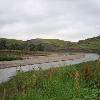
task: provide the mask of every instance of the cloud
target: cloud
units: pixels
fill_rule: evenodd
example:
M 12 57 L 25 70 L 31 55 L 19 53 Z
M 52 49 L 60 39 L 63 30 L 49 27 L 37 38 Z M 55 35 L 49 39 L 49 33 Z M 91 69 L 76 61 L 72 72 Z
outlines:
M 86 38 L 95 36 L 100 35 L 100 12 L 99 14 L 100 8 L 100 1 L 98 0 L 0 0 L 0 38 L 4 37 L 5 38 L 10 38 L 21 39 L 25 40 L 33 38 L 57 38 L 66 40 L 77 41 L 81 39 L 85 39 Z

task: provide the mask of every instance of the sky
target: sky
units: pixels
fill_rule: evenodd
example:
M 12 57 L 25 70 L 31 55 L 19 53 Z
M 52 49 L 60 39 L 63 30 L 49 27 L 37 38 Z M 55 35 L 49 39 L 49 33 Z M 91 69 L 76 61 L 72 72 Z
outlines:
M 89 38 L 100 35 L 100 0 L 0 0 L 0 38 L 6 38 L 23 40 L 27 40 L 37 38 L 38 38 L 59 39 L 69 41 L 76 41 L 84 39 Z

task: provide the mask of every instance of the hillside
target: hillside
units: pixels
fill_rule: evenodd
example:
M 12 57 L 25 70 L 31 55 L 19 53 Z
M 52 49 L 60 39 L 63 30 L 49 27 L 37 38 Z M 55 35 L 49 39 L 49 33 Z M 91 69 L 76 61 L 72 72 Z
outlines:
M 79 48 L 87 50 L 90 50 L 91 52 L 91 50 L 100 52 L 100 36 L 96 36 L 98 37 L 89 38 L 85 40 L 81 40 L 77 43 Z
M 10 39 L 1 38 L 0 41 L 0 50 L 21 50 L 36 51 L 69 51 L 73 50 L 77 51 L 81 51 L 83 50 L 91 52 L 91 51 L 95 51 L 100 52 L 100 36 L 96 36 L 98 37 L 89 38 L 84 40 L 80 40 L 79 42 L 73 42 L 67 41 L 56 39 L 33 39 L 25 41 L 20 40 Z
M 51 51 L 54 50 L 52 51 L 59 50 L 65 50 L 65 48 L 70 46 L 72 43 L 68 41 L 61 40 L 57 39 L 34 39 L 26 41 L 27 42 L 30 44 L 38 45 L 42 45 L 43 46 L 45 51 Z
M 84 40 L 80 40 L 78 43 L 78 45 L 82 48 L 97 49 L 99 48 L 100 50 L 100 36 L 96 37 L 95 37 Z
M 54 51 L 65 50 L 65 48 L 70 46 L 72 43 L 71 42 L 57 39 L 35 39 L 24 41 L 20 40 L 10 39 L 1 38 L 0 41 L 0 50 L 26 50 L 30 51 L 28 50 L 33 51 Z

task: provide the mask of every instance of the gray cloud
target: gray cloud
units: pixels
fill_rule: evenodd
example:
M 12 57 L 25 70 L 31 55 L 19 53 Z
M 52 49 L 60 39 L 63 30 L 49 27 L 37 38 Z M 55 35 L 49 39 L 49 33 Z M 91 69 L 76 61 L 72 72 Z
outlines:
M 100 35 L 100 12 L 99 14 L 100 8 L 100 1 L 98 0 L 0 0 L 0 38 L 4 37 L 5 38 L 12 38 L 21 39 L 25 40 L 33 38 L 57 38 L 66 40 L 77 41 L 80 39 L 84 39 L 90 37 Z

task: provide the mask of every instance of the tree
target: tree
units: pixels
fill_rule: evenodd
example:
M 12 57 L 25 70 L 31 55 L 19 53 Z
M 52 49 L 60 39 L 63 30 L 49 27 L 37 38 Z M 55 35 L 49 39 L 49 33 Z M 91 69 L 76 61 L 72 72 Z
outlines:
M 7 49 L 6 46 L 6 40 L 4 39 L 0 39 L 0 49 Z
M 38 44 L 37 47 L 37 51 L 44 51 L 44 46 L 42 44 Z
M 29 49 L 30 47 L 30 51 L 35 51 L 36 50 L 36 46 L 34 44 L 30 44 Z

